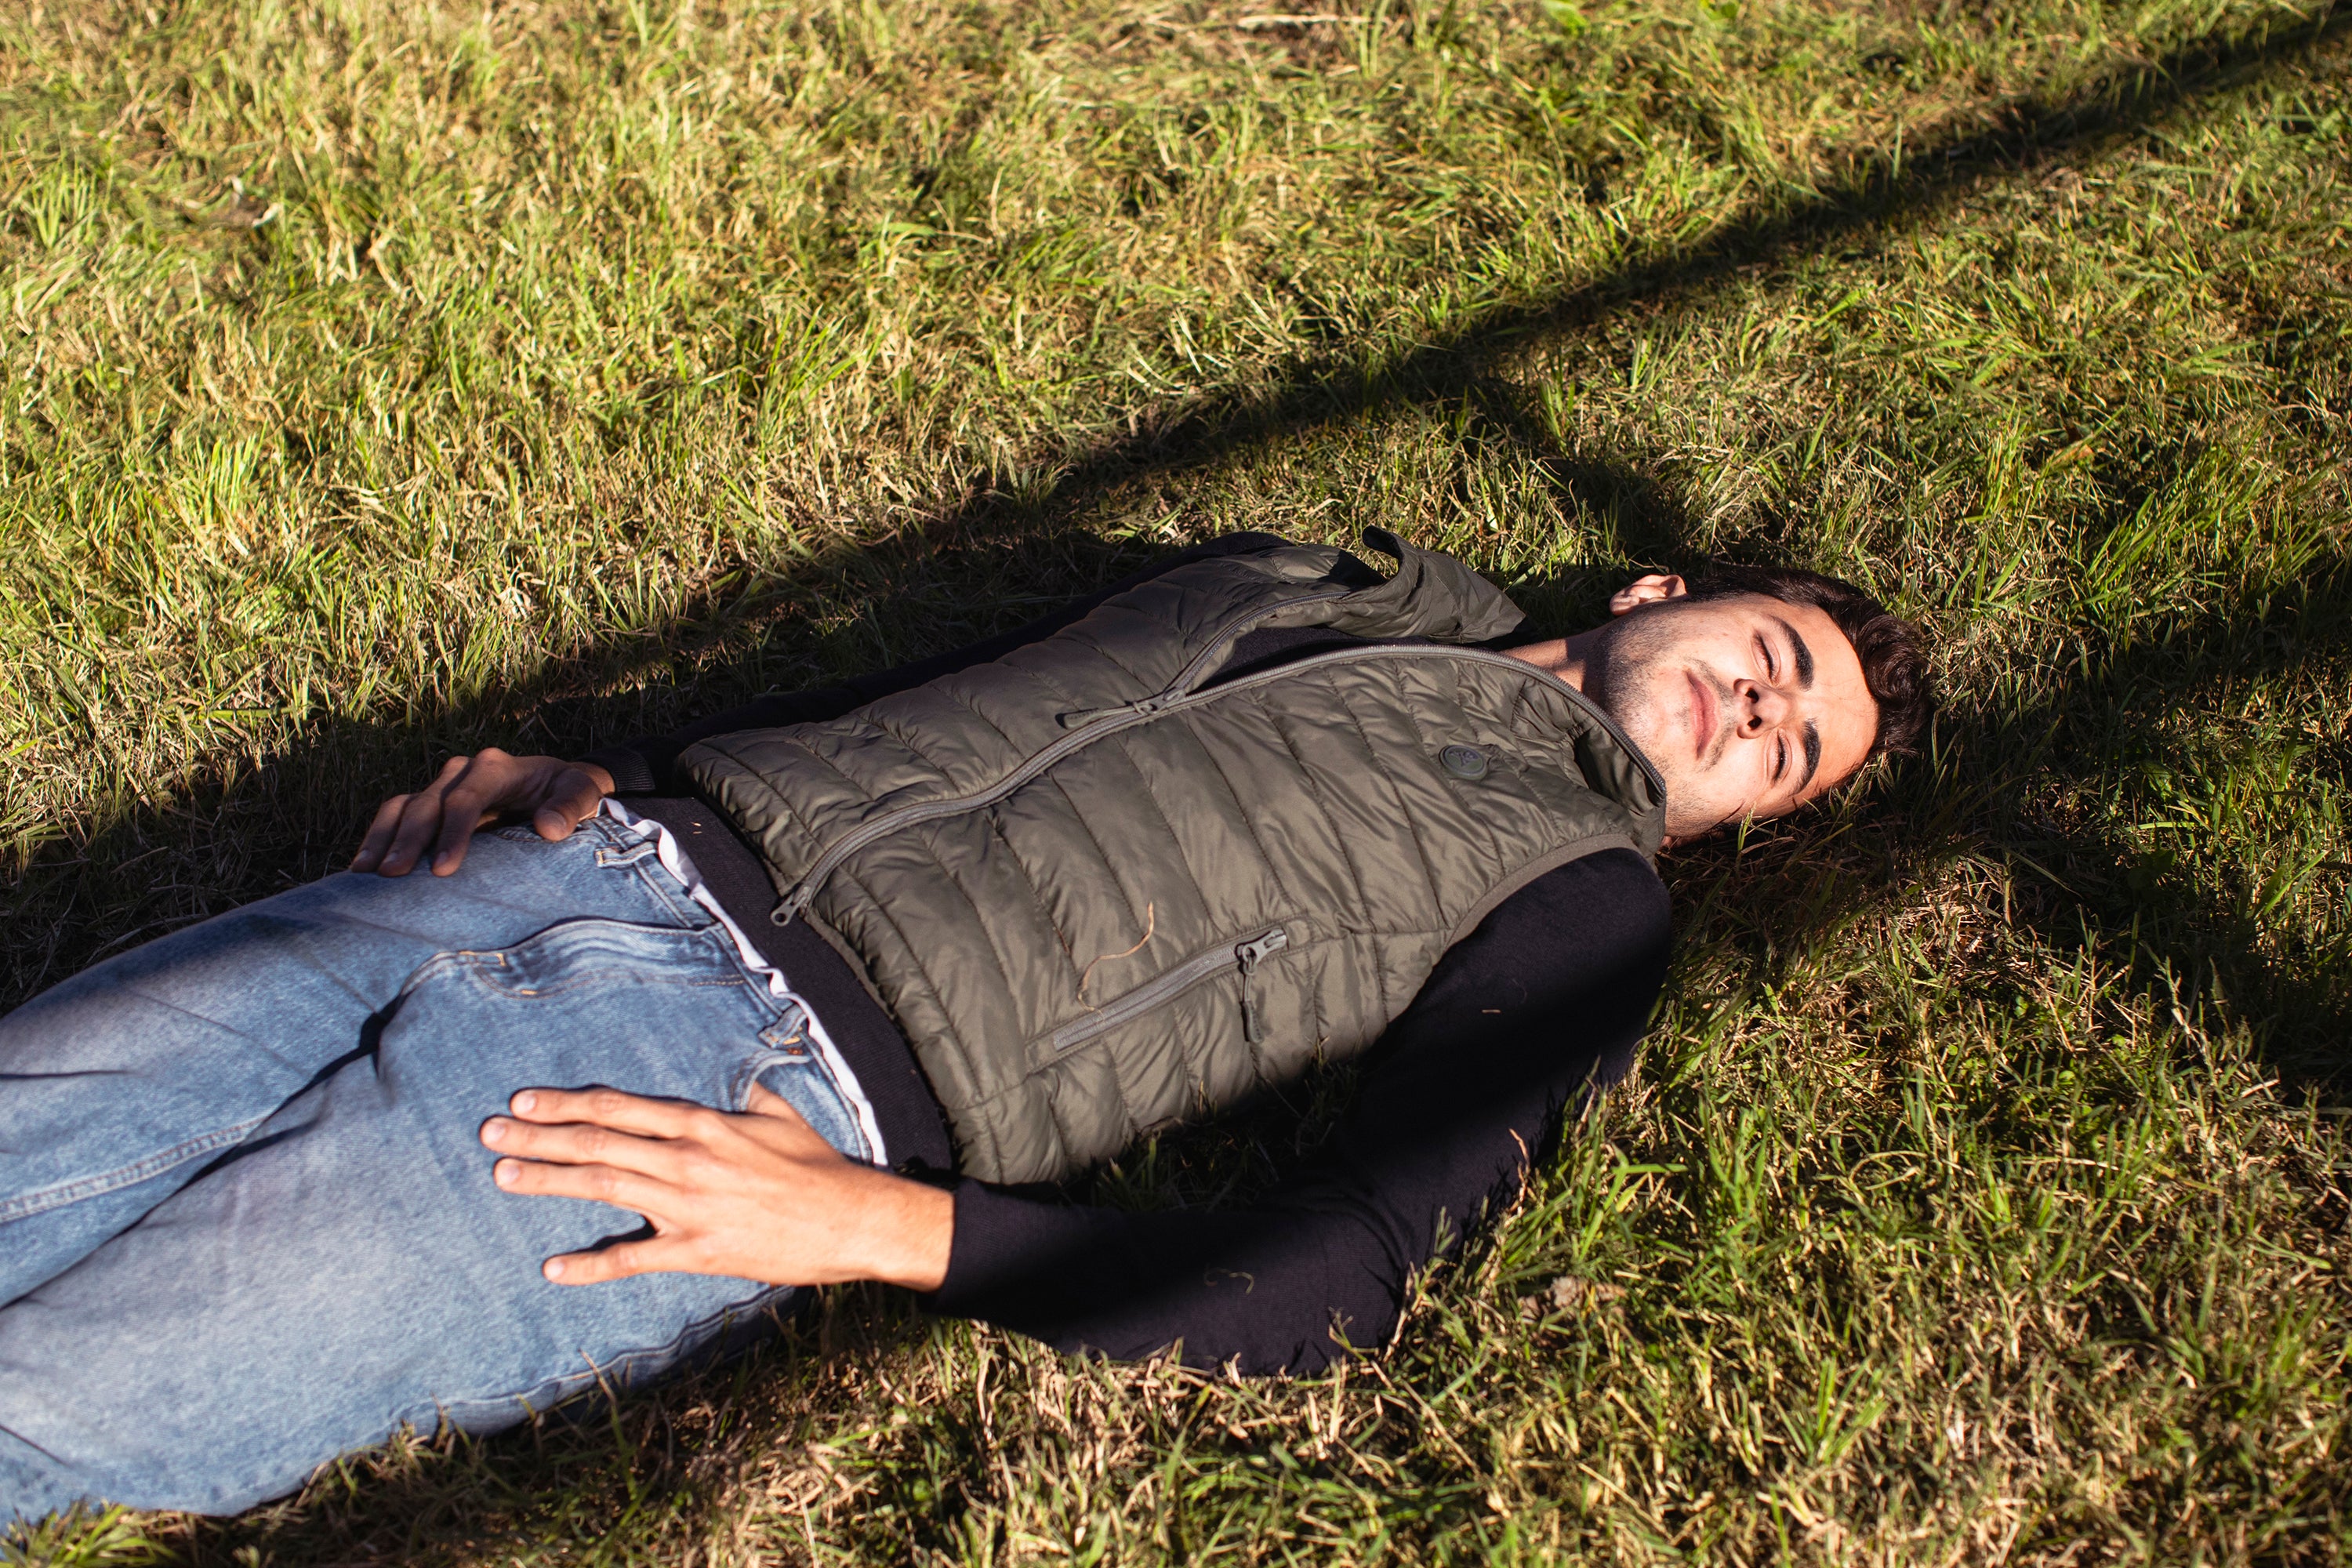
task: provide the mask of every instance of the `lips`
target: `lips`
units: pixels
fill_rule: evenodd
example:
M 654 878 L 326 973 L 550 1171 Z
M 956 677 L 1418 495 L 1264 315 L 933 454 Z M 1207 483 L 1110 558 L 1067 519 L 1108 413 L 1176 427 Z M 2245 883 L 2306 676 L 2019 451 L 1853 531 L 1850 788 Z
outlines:
M 1695 755 L 1703 762 L 1717 726 L 1716 697 L 1695 674 L 1685 674 L 1691 693 L 1690 710 Z

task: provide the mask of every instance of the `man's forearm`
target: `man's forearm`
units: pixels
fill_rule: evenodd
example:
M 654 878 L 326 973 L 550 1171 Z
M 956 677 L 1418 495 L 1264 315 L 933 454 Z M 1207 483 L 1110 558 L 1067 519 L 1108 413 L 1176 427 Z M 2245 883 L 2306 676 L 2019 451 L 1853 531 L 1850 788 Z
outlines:
M 955 1228 L 951 1194 L 845 1157 L 825 1142 L 781 1096 L 755 1084 L 744 1113 L 733 1113 L 609 1089 L 528 1089 L 513 1096 L 508 1114 L 486 1121 L 480 1141 L 498 1155 L 491 1178 L 507 1192 L 598 1201 L 643 1216 L 655 1231 L 650 1237 L 545 1260 L 544 1276 L 564 1285 L 592 1284 L 657 1270 L 723 1275 L 780 1285 L 816 1285 L 874 1279 L 921 1290 L 936 1289 L 946 1277 Z

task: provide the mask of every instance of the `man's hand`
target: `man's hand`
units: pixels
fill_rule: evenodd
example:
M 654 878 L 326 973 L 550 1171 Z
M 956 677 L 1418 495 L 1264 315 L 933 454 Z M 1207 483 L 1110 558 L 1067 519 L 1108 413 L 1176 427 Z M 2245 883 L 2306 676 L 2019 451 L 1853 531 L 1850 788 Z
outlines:
M 545 756 L 518 757 L 491 747 L 471 756 L 452 756 L 431 784 L 415 794 L 392 796 L 380 807 L 350 868 L 394 878 L 409 872 L 431 847 L 431 870 L 437 876 L 449 876 L 462 865 L 471 834 L 500 817 L 526 816 L 542 837 L 553 842 L 567 837 L 614 786 L 611 774 L 600 765 Z
M 945 1279 L 954 1223 L 950 1194 L 847 1159 L 824 1142 L 782 1098 L 755 1084 L 744 1115 L 601 1089 L 582 1091 L 529 1089 L 512 1097 L 509 1117 L 493 1117 L 481 1129 L 482 1142 L 501 1154 L 492 1176 L 506 1192 L 595 1200 L 645 1217 L 656 1233 L 650 1238 L 549 1258 L 542 1267 L 547 1279 L 567 1285 L 590 1284 L 656 1270 L 728 1276 L 780 1285 L 814 1285 L 872 1279 L 920 1290 L 937 1289 Z

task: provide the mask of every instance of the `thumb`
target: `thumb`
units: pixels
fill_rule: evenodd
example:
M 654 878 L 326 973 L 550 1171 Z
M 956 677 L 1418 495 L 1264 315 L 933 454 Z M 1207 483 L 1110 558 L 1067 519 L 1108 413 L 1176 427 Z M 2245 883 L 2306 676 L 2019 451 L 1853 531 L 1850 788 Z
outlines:
M 580 768 L 566 768 L 556 777 L 549 794 L 532 814 L 532 826 L 542 838 L 551 842 L 566 839 L 579 824 L 596 811 L 604 794 L 596 779 Z
M 771 1118 L 804 1130 L 808 1124 L 788 1100 L 755 1081 L 751 1088 L 746 1103 L 747 1112 Z

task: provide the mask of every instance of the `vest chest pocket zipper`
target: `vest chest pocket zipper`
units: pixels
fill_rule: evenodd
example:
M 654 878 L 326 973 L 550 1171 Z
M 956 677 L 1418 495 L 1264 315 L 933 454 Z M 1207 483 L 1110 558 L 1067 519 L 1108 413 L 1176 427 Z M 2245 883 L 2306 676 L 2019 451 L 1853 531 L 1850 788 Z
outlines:
M 1252 984 L 1255 970 L 1266 956 L 1288 947 L 1289 938 L 1286 929 L 1277 926 L 1233 945 L 1223 945 L 1199 954 L 1093 1013 L 1061 1027 L 1050 1038 L 1055 1055 L 1065 1054 L 1229 969 L 1239 969 L 1244 1039 L 1254 1045 L 1263 1038 L 1263 1026 Z
M 1258 964 L 1268 955 L 1288 946 L 1287 931 L 1277 926 L 1255 939 L 1238 944 L 1234 950 L 1241 970 L 1241 996 L 1245 1042 L 1254 1045 L 1263 1040 L 1262 1020 L 1257 1008 L 1252 982 Z

